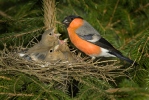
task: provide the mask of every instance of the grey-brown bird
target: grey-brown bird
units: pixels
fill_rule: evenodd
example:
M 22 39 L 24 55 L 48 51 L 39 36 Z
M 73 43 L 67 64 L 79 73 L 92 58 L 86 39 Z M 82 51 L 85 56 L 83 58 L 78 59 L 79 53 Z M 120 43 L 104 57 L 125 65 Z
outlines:
M 46 30 L 43 34 L 40 42 L 33 46 L 34 47 L 28 48 L 30 49 L 26 52 L 30 54 L 31 53 L 39 53 L 48 51 L 50 49 L 55 46 L 59 44 L 58 38 L 60 35 L 61 34 L 56 34 L 54 33 L 55 29 L 54 28 L 52 29 Z
M 76 61 L 68 46 L 67 43 L 67 39 L 63 39 L 65 40 L 59 40 L 59 45 L 58 45 L 55 47 L 53 52 L 51 52 L 47 53 L 47 55 L 45 59 L 45 61 L 51 62 L 52 61 L 64 61 L 75 62 Z
M 58 39 L 60 35 L 61 34 L 55 34 L 54 30 L 55 32 L 55 29 L 53 28 L 51 29 L 49 29 L 44 32 L 42 36 L 41 41 L 33 46 L 34 47 L 29 48 L 27 52 L 25 53 L 19 53 L 19 56 L 23 57 L 28 60 L 41 61 L 45 60 L 45 58 L 47 54 L 49 51 L 53 51 L 54 48 L 58 45 L 59 45 L 59 39 Z

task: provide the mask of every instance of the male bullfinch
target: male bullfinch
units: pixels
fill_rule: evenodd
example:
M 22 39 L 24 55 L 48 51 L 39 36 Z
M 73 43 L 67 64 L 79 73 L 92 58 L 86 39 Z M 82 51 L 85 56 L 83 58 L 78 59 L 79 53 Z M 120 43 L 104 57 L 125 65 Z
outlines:
M 68 34 L 71 41 L 78 49 L 94 59 L 97 57 L 117 57 L 128 62 L 132 64 L 134 63 L 134 61 L 122 55 L 122 53 L 116 49 L 105 39 L 100 35 L 98 31 L 91 26 L 88 22 L 81 17 L 79 16 L 72 15 L 65 17 L 62 23 L 67 27 Z

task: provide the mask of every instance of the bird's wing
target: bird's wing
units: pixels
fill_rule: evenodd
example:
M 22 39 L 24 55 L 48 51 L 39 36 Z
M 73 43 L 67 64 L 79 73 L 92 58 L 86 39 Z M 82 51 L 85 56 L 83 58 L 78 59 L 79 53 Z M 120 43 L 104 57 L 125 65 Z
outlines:
M 82 36 L 80 34 L 79 37 L 89 42 L 101 47 L 106 49 L 109 50 L 109 53 L 113 54 L 112 52 L 118 53 L 119 54 L 123 54 L 121 52 L 116 49 L 105 39 L 101 37 L 99 38 L 98 36 L 91 34 L 89 34 L 87 35 Z M 114 55 L 115 55 L 116 54 L 114 54 Z
M 113 47 L 106 39 L 102 38 L 101 37 L 98 41 L 94 42 L 91 43 L 95 43 L 94 44 L 109 50 L 109 54 L 110 53 L 114 55 L 116 54 L 114 53 L 117 53 L 121 55 L 122 55 L 122 53 Z
M 110 53 L 114 55 L 116 55 L 111 52 L 114 52 L 119 54 L 123 54 L 121 52 L 116 49 L 105 39 L 100 36 L 99 32 L 92 27 L 89 23 L 84 20 L 84 24 L 79 28 L 76 30 L 77 35 L 81 38 L 96 45 L 109 50 L 109 54 Z

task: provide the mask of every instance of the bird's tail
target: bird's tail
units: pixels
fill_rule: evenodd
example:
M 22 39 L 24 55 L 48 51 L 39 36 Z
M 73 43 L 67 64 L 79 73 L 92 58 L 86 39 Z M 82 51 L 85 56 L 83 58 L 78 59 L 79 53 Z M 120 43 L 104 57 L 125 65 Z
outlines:
M 127 57 L 126 57 L 122 55 L 123 54 L 113 53 L 115 56 L 122 60 L 124 60 L 130 63 L 131 64 L 132 64 L 136 66 L 139 65 L 137 63 Z

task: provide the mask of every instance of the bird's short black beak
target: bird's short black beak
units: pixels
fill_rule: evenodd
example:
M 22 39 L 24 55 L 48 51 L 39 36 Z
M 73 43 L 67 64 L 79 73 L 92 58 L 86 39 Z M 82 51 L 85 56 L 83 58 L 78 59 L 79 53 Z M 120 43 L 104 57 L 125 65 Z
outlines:
M 69 18 L 65 17 L 67 18 L 63 18 L 65 19 L 61 22 L 67 27 L 68 27 L 70 23 Z
M 65 19 L 61 22 L 64 24 L 69 24 L 69 23 L 68 19 Z

